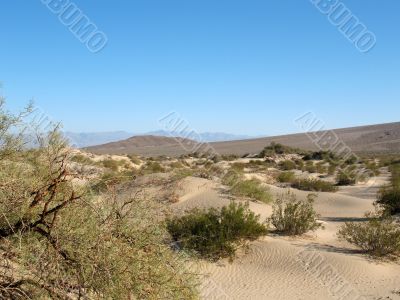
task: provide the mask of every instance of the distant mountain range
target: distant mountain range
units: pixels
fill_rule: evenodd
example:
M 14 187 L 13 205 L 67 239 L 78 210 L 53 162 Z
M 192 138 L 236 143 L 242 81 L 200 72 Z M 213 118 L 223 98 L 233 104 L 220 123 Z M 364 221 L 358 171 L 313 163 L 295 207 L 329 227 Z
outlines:
M 162 130 L 154 131 L 143 134 L 132 133 L 124 131 L 104 132 L 88 133 L 84 133 L 64 132 L 65 137 L 68 139 L 71 145 L 78 148 L 82 148 L 115 142 L 131 138 L 137 136 L 145 136 L 176 137 L 186 138 L 194 140 L 198 142 L 218 142 L 225 141 L 242 140 L 252 138 L 251 136 L 243 135 L 238 135 L 219 132 L 208 132 L 196 134 L 182 133 L 172 133 Z
M 174 156 L 197 151 L 202 147 L 208 150 L 212 148 L 216 153 L 223 154 L 235 154 L 239 155 L 259 153 L 263 148 L 273 142 L 307 150 L 319 150 L 315 141 L 315 135 L 308 133 L 300 133 L 288 135 L 262 138 L 212 142 L 208 145 L 193 141 L 193 137 L 183 138 L 176 138 L 151 135 L 143 136 L 137 136 L 127 139 L 102 145 L 85 148 L 91 152 L 101 154 L 137 154 L 147 156 L 157 156 L 161 155 Z M 320 132 L 317 136 L 336 136 L 338 142 L 342 143 L 356 153 L 400 153 L 400 122 L 392 123 L 348 128 L 336 129 L 324 132 Z

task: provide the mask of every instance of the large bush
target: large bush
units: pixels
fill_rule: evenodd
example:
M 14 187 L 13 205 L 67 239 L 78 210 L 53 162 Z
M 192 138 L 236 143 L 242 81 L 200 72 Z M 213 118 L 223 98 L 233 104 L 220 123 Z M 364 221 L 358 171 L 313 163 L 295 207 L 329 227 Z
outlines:
M 141 197 L 130 197 L 128 193 L 111 193 L 103 194 L 91 193 L 87 186 L 76 180 L 70 169 L 70 155 L 67 145 L 60 137 L 56 129 L 46 136 L 38 134 L 39 146 L 34 150 L 23 150 L 21 139 L 28 138 L 26 130 L 19 136 L 18 129 L 25 128 L 22 117 L 14 117 L 3 110 L 3 102 L 0 103 L 0 299 L 191 299 L 197 297 L 192 287 L 193 277 L 185 270 L 181 261 L 164 241 L 168 237 L 165 228 L 157 222 L 155 203 Z
M 311 194 L 308 196 L 306 201 L 298 200 L 295 194 L 288 192 L 288 193 L 280 195 L 273 206 L 273 214 L 268 220 L 275 228 L 278 233 L 289 235 L 300 235 L 310 231 L 315 231 L 323 226 L 317 221 L 318 215 L 314 209 L 313 204 L 315 199 L 315 195 Z
M 350 222 L 342 226 L 338 234 L 340 238 L 345 240 L 359 247 L 368 253 L 375 256 L 383 256 L 400 253 L 400 225 L 391 218 L 383 217 L 369 214 L 366 216 L 370 219 L 366 222 Z
M 167 220 L 167 228 L 173 239 L 183 249 L 193 252 L 201 257 L 214 260 L 227 257 L 232 258 L 234 255 L 238 246 L 243 242 L 249 240 L 254 240 L 267 233 L 267 227 L 263 224 L 259 223 L 259 217 L 249 210 L 248 205 L 238 204 L 232 202 L 228 207 L 224 207 L 220 210 L 215 209 L 203 210 L 197 209 L 193 210 L 183 217 L 175 217 Z

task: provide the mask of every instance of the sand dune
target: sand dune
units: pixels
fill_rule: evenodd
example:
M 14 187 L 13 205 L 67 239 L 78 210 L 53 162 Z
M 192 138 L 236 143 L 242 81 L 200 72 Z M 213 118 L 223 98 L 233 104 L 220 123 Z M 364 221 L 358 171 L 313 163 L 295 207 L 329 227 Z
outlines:
M 338 240 L 336 234 L 338 227 L 346 221 L 362 219 L 366 211 L 373 210 L 373 198 L 358 197 L 357 191 L 352 195 L 352 190 L 346 188 L 336 193 L 319 193 L 315 206 L 325 226 L 325 230 L 319 230 L 313 234 L 295 238 L 269 236 L 251 244 L 247 252 L 240 253 L 233 264 L 225 260 L 218 263 L 198 262 L 191 268 L 204 275 L 201 287 L 202 299 L 400 299 L 400 295 L 394 293 L 400 286 L 400 265 L 396 263 L 371 260 L 347 243 Z M 184 187 L 180 192 L 180 201 L 172 206 L 177 213 L 195 207 L 218 207 L 228 204 L 230 200 L 223 187 L 210 180 L 189 177 L 185 179 Z M 264 218 L 268 217 L 272 210 L 269 205 L 251 202 L 249 207 Z M 386 173 L 376 179 L 372 191 L 388 179 Z M 270 186 L 272 193 L 283 193 L 286 189 Z M 306 197 L 307 192 L 292 190 L 300 198 Z

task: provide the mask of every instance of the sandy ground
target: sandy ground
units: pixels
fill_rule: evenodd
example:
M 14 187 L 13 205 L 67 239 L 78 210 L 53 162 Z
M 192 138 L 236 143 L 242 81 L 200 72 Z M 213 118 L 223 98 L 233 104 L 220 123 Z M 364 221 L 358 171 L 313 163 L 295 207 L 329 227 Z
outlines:
M 204 275 L 201 287 L 201 294 L 204 299 L 394 299 L 400 299 L 400 266 L 399 262 L 379 261 L 371 259 L 347 243 L 338 240 L 336 233 L 340 225 L 347 221 L 362 220 L 365 212 L 373 210 L 373 203 L 377 189 L 388 180 L 387 173 L 370 182 L 368 191 L 362 185 L 343 188 L 337 193 L 319 193 L 315 206 L 325 226 L 325 230 L 319 230 L 315 233 L 295 238 L 269 236 L 251 244 L 247 251 L 239 254 L 232 264 L 225 260 L 217 263 L 203 262 L 194 264 L 191 268 Z M 178 203 L 173 204 L 172 208 L 177 212 L 196 207 L 220 207 L 229 203 L 230 197 L 223 188 L 213 181 L 190 177 L 185 179 L 179 192 L 180 199 Z M 271 214 L 271 206 L 265 204 L 251 202 L 249 207 L 264 219 Z M 281 188 L 270 186 L 272 193 L 286 192 Z M 307 196 L 307 192 L 291 190 L 302 198 Z

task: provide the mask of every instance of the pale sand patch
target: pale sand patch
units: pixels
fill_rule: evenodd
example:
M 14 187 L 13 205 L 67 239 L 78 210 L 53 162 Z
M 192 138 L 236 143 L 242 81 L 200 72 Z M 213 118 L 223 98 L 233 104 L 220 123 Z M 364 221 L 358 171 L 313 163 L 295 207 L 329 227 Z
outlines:
M 374 261 L 360 253 L 347 243 L 338 240 L 336 234 L 339 227 L 343 222 L 362 219 L 365 212 L 373 210 L 373 199 L 354 197 L 347 189 L 346 193 L 318 193 L 315 207 L 324 223 L 326 229 L 302 237 L 292 238 L 269 236 L 251 244 L 247 253 L 242 253 L 232 264 L 225 260 L 218 263 L 202 262 L 192 266 L 193 270 L 201 272 L 204 276 L 200 290 L 203 299 L 367 299 L 400 299 L 400 296 L 393 293 L 400 285 L 400 267 L 399 263 Z M 179 211 L 197 207 L 219 207 L 229 204 L 230 196 L 224 193 L 224 188 L 213 181 L 189 177 L 184 182 L 180 202 L 172 205 L 173 209 Z M 250 202 L 250 208 L 264 219 L 270 215 L 272 210 L 270 205 Z M 286 189 L 270 186 L 273 194 L 286 192 Z M 300 198 L 305 198 L 309 192 L 291 190 Z M 383 183 L 377 179 L 377 185 Z

